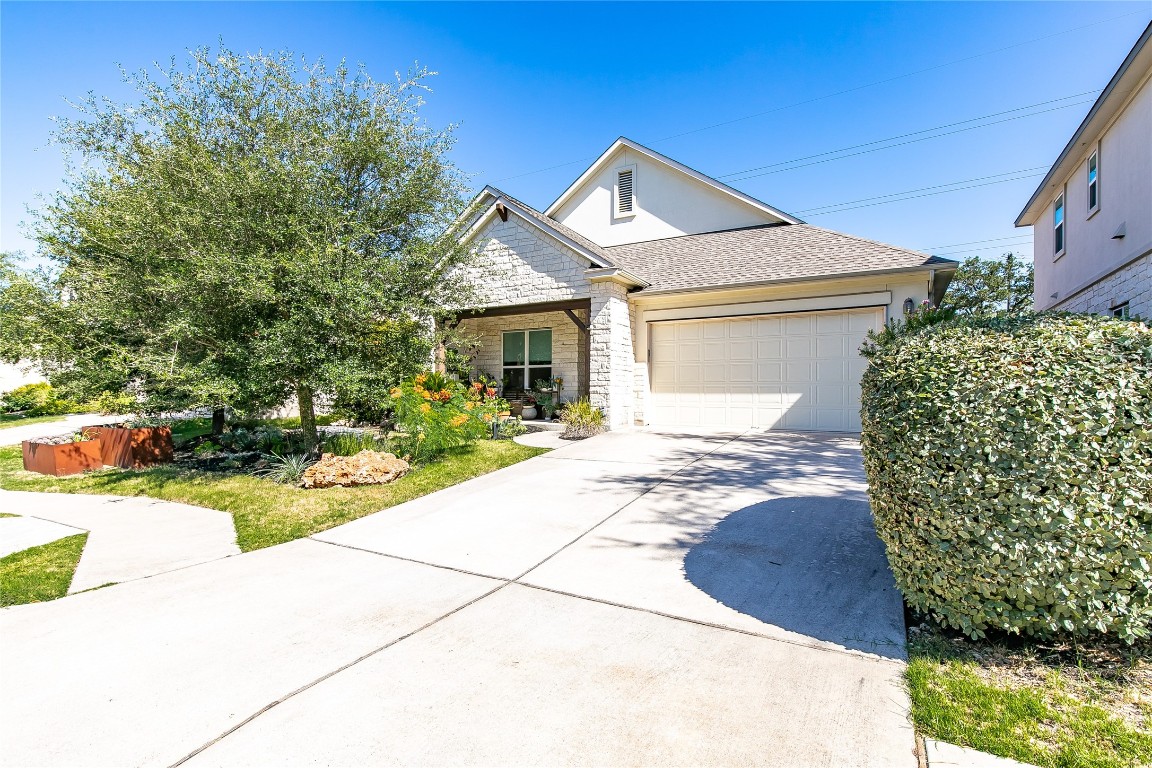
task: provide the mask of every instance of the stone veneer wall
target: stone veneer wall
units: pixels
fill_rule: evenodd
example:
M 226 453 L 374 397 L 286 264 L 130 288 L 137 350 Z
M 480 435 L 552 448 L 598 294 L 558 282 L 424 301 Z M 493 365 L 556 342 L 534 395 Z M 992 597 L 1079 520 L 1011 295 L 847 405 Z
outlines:
M 592 283 L 590 335 L 591 358 L 590 363 L 590 399 L 593 405 L 603 409 L 609 428 L 628 426 L 633 423 L 633 382 L 634 357 L 630 311 L 627 289 L 619 283 L 606 280 Z
M 1058 302 L 1053 308 L 1063 311 L 1110 315 L 1113 307 L 1127 300 L 1131 317 L 1139 316 L 1147 320 L 1152 318 L 1152 255 L 1145 255 L 1120 270 L 1064 300 Z
M 522 222 L 513 215 L 505 222 L 496 217 L 476 235 L 475 241 L 481 249 L 476 264 L 465 271 L 478 292 L 477 306 L 504 306 L 590 297 L 589 282 L 584 273 L 591 263 L 587 259 Z
M 504 331 L 528 330 L 544 328 L 552 329 L 553 348 L 552 353 L 553 376 L 562 377 L 564 381 L 561 400 L 570 401 L 578 398 L 581 384 L 579 372 L 582 341 L 578 328 L 564 312 L 548 312 L 531 314 L 464 319 L 460 325 L 462 330 L 481 337 L 481 345 L 474 364 L 475 368 L 499 380 L 502 376 L 502 335 Z M 575 313 L 587 322 L 587 312 L 582 310 Z

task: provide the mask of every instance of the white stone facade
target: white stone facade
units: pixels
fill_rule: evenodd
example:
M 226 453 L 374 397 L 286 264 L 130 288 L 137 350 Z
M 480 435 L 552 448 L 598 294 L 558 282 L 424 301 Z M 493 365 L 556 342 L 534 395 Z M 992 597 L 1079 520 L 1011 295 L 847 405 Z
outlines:
M 505 222 L 496 217 L 477 234 L 474 241 L 480 248 L 476 263 L 468 269 L 468 274 L 478 293 L 476 307 L 506 306 L 586 298 L 590 295 L 589 282 L 584 273 L 591 265 L 589 260 L 512 215 Z
M 1152 319 L 1152 254 L 1147 254 L 1105 278 L 1096 282 L 1065 300 L 1058 302 L 1053 308 L 1064 311 L 1111 315 L 1114 307 L 1127 302 L 1130 316 Z
M 633 389 L 633 372 L 635 364 L 631 316 L 626 286 L 606 280 L 592 283 L 590 335 L 590 400 L 593 405 L 603 410 L 609 426 L 613 428 L 632 425 L 634 416 Z
M 467 318 L 461 322 L 460 327 L 466 334 L 480 336 L 481 344 L 475 359 L 474 367 L 498 380 L 502 378 L 503 352 L 502 334 L 506 331 L 519 331 L 548 328 L 552 330 L 552 361 L 553 377 L 561 377 L 563 381 L 562 401 L 571 401 L 577 399 L 582 389 L 580 358 L 583 354 L 583 336 L 573 321 L 563 311 L 490 317 Z M 587 323 L 587 311 L 579 310 L 574 313 Z

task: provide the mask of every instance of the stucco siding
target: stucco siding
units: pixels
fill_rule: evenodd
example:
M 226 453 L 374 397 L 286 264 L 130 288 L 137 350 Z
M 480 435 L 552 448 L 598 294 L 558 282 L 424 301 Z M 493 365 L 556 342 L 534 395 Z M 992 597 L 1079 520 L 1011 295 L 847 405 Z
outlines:
M 602 171 L 588 181 L 554 214 L 555 218 L 601 246 L 608 246 L 757 225 L 777 221 L 774 217 L 711 187 L 626 148 L 621 148 Z M 616 218 L 613 214 L 613 191 L 619 167 L 634 166 L 634 216 Z

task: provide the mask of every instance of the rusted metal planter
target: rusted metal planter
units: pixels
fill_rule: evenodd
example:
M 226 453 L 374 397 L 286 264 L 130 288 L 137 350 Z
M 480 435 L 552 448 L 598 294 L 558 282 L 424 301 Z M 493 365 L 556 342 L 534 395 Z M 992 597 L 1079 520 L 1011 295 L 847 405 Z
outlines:
M 29 441 L 22 442 L 23 464 L 25 470 L 56 476 L 72 475 L 87 471 L 100 469 L 103 465 L 101 454 L 101 440 L 94 439 L 85 441 L 60 444 L 51 444 Z
M 85 430 L 97 433 L 101 444 L 101 455 L 103 464 L 128 469 L 142 468 L 172 461 L 174 450 L 171 429 L 167 426 L 130 428 L 113 425 L 109 426 L 90 427 Z

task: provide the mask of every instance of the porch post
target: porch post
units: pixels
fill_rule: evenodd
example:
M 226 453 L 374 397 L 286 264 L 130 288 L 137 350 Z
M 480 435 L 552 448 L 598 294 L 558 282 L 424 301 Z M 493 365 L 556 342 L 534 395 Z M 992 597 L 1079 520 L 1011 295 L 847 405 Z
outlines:
M 607 427 L 612 428 L 628 426 L 632 423 L 633 353 L 630 315 L 626 286 L 612 279 L 594 280 L 591 284 L 589 391 L 591 403 L 604 411 Z

